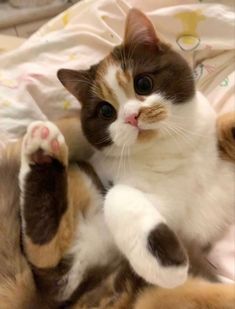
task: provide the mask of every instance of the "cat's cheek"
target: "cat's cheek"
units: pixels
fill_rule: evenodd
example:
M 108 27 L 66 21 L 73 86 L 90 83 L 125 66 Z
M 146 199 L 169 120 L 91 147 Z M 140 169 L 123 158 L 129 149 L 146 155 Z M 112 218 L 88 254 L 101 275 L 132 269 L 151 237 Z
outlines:
M 109 134 L 114 144 L 119 147 L 130 146 L 134 145 L 137 142 L 139 131 L 136 127 L 133 127 L 128 124 L 122 123 L 118 121 L 117 121 L 113 123 L 112 123 L 109 128 Z

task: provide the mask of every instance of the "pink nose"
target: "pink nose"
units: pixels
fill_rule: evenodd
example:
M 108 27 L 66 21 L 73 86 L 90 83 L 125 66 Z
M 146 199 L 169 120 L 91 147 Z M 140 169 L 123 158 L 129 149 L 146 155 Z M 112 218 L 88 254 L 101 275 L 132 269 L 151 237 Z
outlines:
M 126 117 L 125 119 L 125 123 L 127 123 L 133 126 L 137 127 L 138 125 L 138 121 L 137 117 L 138 119 L 138 115 L 139 114 L 136 113 L 132 114 Z

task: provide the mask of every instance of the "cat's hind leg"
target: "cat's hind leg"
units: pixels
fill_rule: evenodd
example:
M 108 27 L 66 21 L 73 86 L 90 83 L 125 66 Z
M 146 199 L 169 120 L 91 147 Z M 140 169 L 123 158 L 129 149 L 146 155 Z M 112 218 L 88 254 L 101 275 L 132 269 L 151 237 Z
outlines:
M 137 299 L 136 304 L 132 307 L 135 309 L 170 309 L 174 308 L 185 309 L 234 309 L 235 301 L 235 286 L 232 284 L 222 284 L 210 283 L 203 280 L 204 279 L 197 278 L 193 279 L 190 279 L 183 285 L 172 290 L 163 289 L 155 287 L 146 289 Z

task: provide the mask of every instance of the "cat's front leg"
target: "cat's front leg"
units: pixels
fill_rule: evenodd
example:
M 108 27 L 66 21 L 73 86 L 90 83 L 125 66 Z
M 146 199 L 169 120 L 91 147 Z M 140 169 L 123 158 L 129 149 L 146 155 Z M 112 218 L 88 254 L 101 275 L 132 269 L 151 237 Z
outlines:
M 154 206 L 153 206 L 142 192 L 132 187 L 120 184 L 113 187 L 107 194 L 104 207 L 106 221 L 117 245 L 121 252 L 126 256 L 136 273 L 150 283 L 158 285 L 167 288 L 173 288 L 184 283 L 187 277 L 188 269 L 188 260 L 185 252 L 180 242 L 173 231 L 167 225 L 164 219 Z
M 68 213 L 67 186 L 67 175 L 68 151 L 63 136 L 55 125 L 49 122 L 36 121 L 32 123 L 28 128 L 23 140 L 21 155 L 21 163 L 19 180 L 21 191 L 21 204 L 22 238 L 25 254 L 32 265 L 38 268 L 47 268 L 55 267 L 59 262 L 69 243 L 64 231 L 64 225 L 70 230 L 70 225 Z M 71 234 L 67 231 L 67 235 Z

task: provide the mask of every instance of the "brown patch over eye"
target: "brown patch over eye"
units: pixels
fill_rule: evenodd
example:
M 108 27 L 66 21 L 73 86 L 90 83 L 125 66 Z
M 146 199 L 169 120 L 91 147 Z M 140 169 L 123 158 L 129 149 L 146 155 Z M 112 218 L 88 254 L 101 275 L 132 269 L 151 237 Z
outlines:
M 167 111 L 165 107 L 160 104 L 149 107 L 144 107 L 140 109 L 140 111 L 139 120 L 143 121 L 146 123 L 154 123 L 161 120 L 165 119 L 167 116 Z

